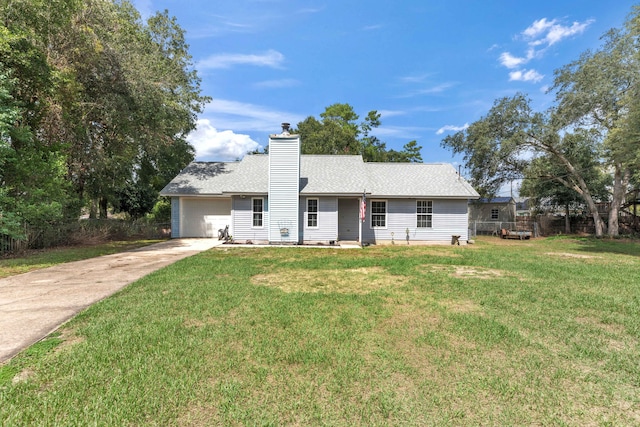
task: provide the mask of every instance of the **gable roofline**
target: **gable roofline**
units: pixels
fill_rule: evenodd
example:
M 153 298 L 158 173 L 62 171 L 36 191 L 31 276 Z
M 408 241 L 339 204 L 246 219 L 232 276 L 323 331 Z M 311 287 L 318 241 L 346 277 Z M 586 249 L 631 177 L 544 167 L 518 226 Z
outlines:
M 386 163 L 364 162 L 360 155 L 301 155 L 299 195 L 304 196 L 327 196 L 348 197 L 361 196 L 364 191 L 367 197 L 380 198 L 418 198 L 479 199 L 479 195 L 464 178 L 460 177 L 452 165 L 445 163 Z M 164 196 L 184 197 L 201 196 L 264 195 L 268 193 L 269 159 L 268 155 L 246 155 L 240 162 L 191 162 L 159 193 Z

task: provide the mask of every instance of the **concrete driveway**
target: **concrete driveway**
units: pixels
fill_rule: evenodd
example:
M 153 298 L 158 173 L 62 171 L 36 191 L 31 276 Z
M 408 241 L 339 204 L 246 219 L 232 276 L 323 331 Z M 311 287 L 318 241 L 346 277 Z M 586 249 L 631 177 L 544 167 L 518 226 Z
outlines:
M 6 278 L 0 280 L 0 363 L 5 362 L 25 348 L 47 336 L 65 322 L 92 304 L 111 295 L 129 284 L 154 271 L 187 257 L 223 243 L 215 239 L 175 239 L 120 253 L 86 260 L 67 263 Z

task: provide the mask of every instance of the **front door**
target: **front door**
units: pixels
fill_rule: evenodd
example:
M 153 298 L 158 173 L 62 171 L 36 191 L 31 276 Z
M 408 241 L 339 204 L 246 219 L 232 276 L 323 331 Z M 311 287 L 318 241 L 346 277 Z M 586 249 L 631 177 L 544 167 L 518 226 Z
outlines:
M 338 239 L 342 241 L 359 241 L 359 201 L 356 197 L 352 199 L 338 199 Z

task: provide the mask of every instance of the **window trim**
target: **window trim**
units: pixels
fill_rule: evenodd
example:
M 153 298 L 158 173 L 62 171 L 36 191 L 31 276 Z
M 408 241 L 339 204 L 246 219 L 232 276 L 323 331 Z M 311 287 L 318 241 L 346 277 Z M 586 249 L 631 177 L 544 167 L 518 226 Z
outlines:
M 305 223 L 305 228 L 310 229 L 318 229 L 320 224 L 319 217 L 319 198 L 315 197 L 306 198 Z M 316 201 L 316 212 L 310 212 L 309 210 L 309 201 Z M 315 214 L 315 225 L 309 225 L 309 214 Z
M 417 199 L 416 202 L 416 228 L 421 229 L 433 229 L 433 200 L 425 199 Z M 426 225 L 421 227 L 420 222 L 421 217 L 425 217 Z M 423 208 L 418 206 L 420 202 L 426 202 L 426 204 Z M 420 212 L 420 208 L 425 209 L 425 212 Z
M 262 197 L 252 197 L 251 200 L 251 209 L 252 215 L 251 224 L 251 228 L 256 229 L 260 229 L 264 228 L 264 198 Z M 260 212 L 255 211 L 255 201 L 260 199 L 261 203 L 261 211 L 258 211 Z M 260 225 L 255 225 L 255 217 L 256 213 L 260 215 Z
M 492 220 L 499 220 L 499 209 L 497 208 L 491 208 L 491 213 L 490 211 L 491 219 Z M 495 213 L 495 218 L 494 215 L 494 211 Z
M 388 201 L 381 199 L 373 199 L 368 203 L 369 217 L 369 222 L 371 229 L 387 229 L 388 225 Z M 374 213 L 374 203 L 384 203 L 384 214 L 378 213 Z M 380 215 L 384 215 L 383 222 L 384 220 L 384 225 L 374 225 L 373 221 L 374 219 L 374 215 L 378 216 Z

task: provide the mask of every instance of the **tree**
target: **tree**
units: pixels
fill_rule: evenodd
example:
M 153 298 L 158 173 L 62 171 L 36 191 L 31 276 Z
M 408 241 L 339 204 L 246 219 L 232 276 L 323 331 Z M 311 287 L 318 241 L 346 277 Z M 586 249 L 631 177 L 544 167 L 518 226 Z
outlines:
M 523 173 L 531 164 L 531 157 L 537 155 L 548 155 L 562 167 L 561 173 L 548 177 L 569 188 L 575 190 L 583 199 L 595 223 L 596 235 L 603 236 L 605 227 L 593 196 L 593 187 L 584 174 L 573 153 L 573 144 L 574 138 L 567 134 L 563 136 L 554 126 L 549 112 L 543 113 L 534 112 L 530 107 L 530 101 L 521 93 L 513 97 L 497 100 L 487 116 L 473 123 L 465 130 L 446 137 L 442 142 L 443 146 L 453 149 L 454 153 L 463 153 L 472 176 L 472 182 L 483 196 L 490 197 L 496 194 L 498 189 L 507 182 L 524 177 Z M 596 144 L 593 133 L 581 135 L 587 144 Z
M 72 66 L 74 78 L 81 89 L 78 100 L 70 105 L 66 113 L 71 128 L 75 122 L 74 143 L 70 152 L 73 174 L 79 195 L 98 200 L 101 216 L 105 216 L 108 201 L 116 202 L 123 189 L 140 180 L 136 175 L 143 161 L 160 173 L 158 168 L 168 148 L 183 153 L 175 156 L 179 161 L 178 170 L 191 160 L 193 151 L 185 141 L 186 135 L 195 128 L 196 118 L 207 98 L 200 96 L 199 79 L 194 70 L 182 30 L 166 11 L 150 18 L 146 26 L 141 24 L 138 12 L 127 2 L 117 3 L 101 0 L 93 0 L 87 3 L 81 20 L 75 27 L 76 37 L 67 38 L 65 43 L 80 43 L 80 49 L 64 48 L 77 54 L 67 60 Z
M 627 194 L 630 180 L 634 155 L 633 151 L 638 152 L 638 145 L 629 143 L 629 134 L 625 135 L 625 129 L 630 118 L 630 112 L 636 102 L 632 94 L 638 90 L 640 67 L 640 54 L 636 40 L 640 34 L 636 29 L 640 9 L 636 8 L 635 14 L 630 16 L 623 29 L 614 29 L 605 34 L 602 48 L 594 52 L 588 51 L 581 55 L 579 59 L 556 71 L 553 89 L 556 93 L 558 105 L 553 115 L 558 127 L 586 128 L 599 133 L 601 138 L 602 158 L 602 166 L 611 169 L 613 178 L 610 208 L 608 215 L 608 235 L 613 236 L 618 235 L 618 214 Z
M 50 222 L 65 217 L 77 217 L 81 204 L 90 199 L 105 217 L 108 204 L 123 206 L 149 206 L 149 204 L 120 203 L 124 189 L 140 188 L 138 199 L 150 200 L 181 169 L 193 158 L 193 148 L 186 142 L 186 135 L 195 128 L 196 118 L 207 99 L 200 94 L 200 81 L 194 69 L 182 29 L 166 11 L 157 14 L 144 23 L 133 6 L 127 0 L 52 0 L 47 3 L 37 0 L 0 0 L 0 74 L 1 122 L 0 169 L 2 218 L 11 216 L 19 223 Z
M 360 154 L 366 162 L 422 162 L 420 151 L 422 147 L 418 145 L 416 141 L 411 141 L 404 146 L 402 151 L 388 150 L 386 144 L 370 133 L 380 125 L 380 114 L 374 110 L 369 112 L 363 122 L 358 122 L 359 117 L 351 105 L 338 103 L 328 106 L 320 115 L 321 121 L 311 116 L 298 123 L 297 128 L 292 132 L 300 134 L 302 142 L 302 154 Z
M 566 168 L 554 155 L 544 154 L 533 159 L 524 172 L 524 177 L 520 190 L 520 195 L 533 198 L 539 206 L 542 203 L 563 207 L 565 211 L 565 231 L 570 234 L 570 207 L 585 206 L 583 198 L 579 192 L 574 189 L 576 183 L 572 177 L 566 175 Z M 610 176 L 604 173 L 599 167 L 598 156 L 594 151 L 595 147 L 583 141 L 587 137 L 578 133 L 565 135 L 565 150 L 590 186 L 593 197 L 597 200 L 606 200 L 608 196 L 606 188 L 611 182 Z M 565 184 L 571 182 L 570 186 Z
M 611 193 L 606 201 L 610 201 L 608 232 L 610 236 L 618 235 L 618 213 L 628 191 L 633 168 L 637 163 L 640 150 L 637 131 L 640 108 L 637 98 L 639 92 L 640 60 L 637 40 L 639 35 L 640 8 L 636 8 L 622 30 L 613 30 L 605 35 L 605 42 L 601 49 L 584 53 L 579 59 L 556 71 L 553 88 L 556 92 L 557 105 L 543 112 L 533 112 L 527 97 L 519 93 L 513 97 L 497 100 L 487 116 L 474 123 L 466 130 L 444 138 L 442 145 L 464 154 L 472 173 L 472 182 L 486 195 L 495 194 L 500 186 L 509 180 L 521 178 L 526 170 L 549 173 L 551 179 L 580 194 L 594 220 L 597 236 L 602 236 L 607 228 L 598 211 L 596 201 L 602 181 L 593 172 L 611 171 Z M 541 168 L 543 161 L 553 162 L 553 167 Z M 532 165 L 531 158 L 543 159 Z
M 52 108 L 50 100 L 53 75 L 45 57 L 29 39 L 28 34 L 19 28 L 9 28 L 2 26 L 0 32 L 0 126 L 0 231 L 15 238 L 23 237 L 25 224 L 35 227 L 41 227 L 56 223 L 68 218 L 73 203 L 67 192 L 71 188 L 67 184 L 64 157 L 60 153 L 60 144 L 54 143 L 50 144 L 39 137 L 48 131 L 42 125 Z

